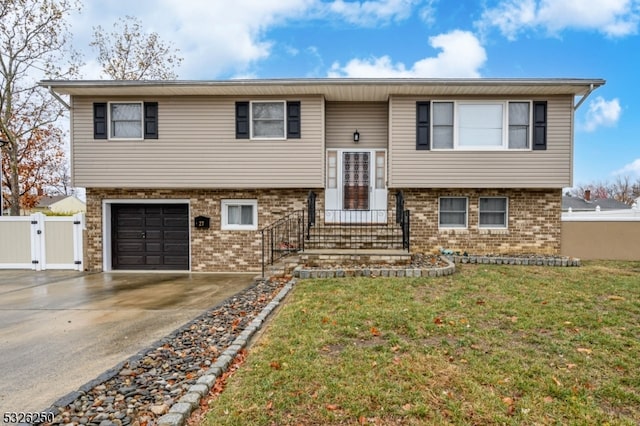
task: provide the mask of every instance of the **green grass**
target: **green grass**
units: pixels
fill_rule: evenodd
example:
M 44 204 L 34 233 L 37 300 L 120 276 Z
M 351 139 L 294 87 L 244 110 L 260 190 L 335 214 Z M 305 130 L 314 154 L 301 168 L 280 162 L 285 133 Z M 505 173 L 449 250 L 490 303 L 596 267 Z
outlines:
M 555 424 L 637 424 L 640 419 L 640 262 L 586 262 L 581 268 L 558 268 L 475 265 L 463 265 L 455 275 L 440 279 L 333 279 L 300 281 L 255 345 L 249 351 L 246 363 L 230 378 L 227 389 L 211 404 L 205 423 L 215 425 L 377 424 L 381 425 L 456 424 Z

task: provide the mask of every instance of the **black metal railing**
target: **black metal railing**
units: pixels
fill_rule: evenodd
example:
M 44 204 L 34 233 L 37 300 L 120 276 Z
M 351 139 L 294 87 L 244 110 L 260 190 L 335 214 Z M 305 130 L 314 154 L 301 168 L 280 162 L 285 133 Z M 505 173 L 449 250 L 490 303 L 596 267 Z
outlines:
M 297 210 L 282 218 L 261 230 L 262 242 L 262 276 L 265 277 L 265 269 L 267 265 L 271 265 L 280 259 L 290 254 L 304 250 L 305 240 L 305 214 L 304 210 Z
M 338 249 L 409 249 L 409 211 L 401 212 L 401 218 L 397 220 L 395 211 L 389 210 L 325 210 L 315 209 L 314 217 L 307 217 L 306 242 L 306 248 L 327 249 L 333 248 Z

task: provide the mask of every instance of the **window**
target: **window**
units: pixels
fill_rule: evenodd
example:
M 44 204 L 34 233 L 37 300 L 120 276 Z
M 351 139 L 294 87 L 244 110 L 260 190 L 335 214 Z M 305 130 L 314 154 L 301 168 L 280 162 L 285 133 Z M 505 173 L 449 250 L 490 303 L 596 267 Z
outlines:
M 286 134 L 285 123 L 285 102 L 251 102 L 251 137 L 257 139 L 284 139 Z
M 442 197 L 439 201 L 439 226 L 442 228 L 467 228 L 467 198 L 463 197 Z
M 94 139 L 134 140 L 149 139 L 158 139 L 158 102 L 102 102 L 93 104 L 93 121 Z
M 337 188 L 337 151 L 328 151 L 327 156 L 328 154 L 327 181 L 327 188 L 332 189 Z
M 243 101 L 235 103 L 236 127 L 236 139 L 280 140 L 287 139 L 301 139 L 301 101 Z
M 454 104 L 451 102 L 435 102 L 433 106 L 433 149 L 452 149 L 454 146 L 454 132 L 453 128 L 454 124 L 454 118 L 453 108 Z
M 222 200 L 221 209 L 222 230 L 257 230 L 258 219 L 257 208 L 257 200 Z
M 527 150 L 532 149 L 532 103 L 528 101 L 500 102 L 473 102 L 467 101 L 445 102 L 417 102 L 418 112 L 422 111 L 422 115 L 418 114 L 416 149 L 427 149 L 493 150 L 514 149 Z M 536 129 L 534 149 L 546 149 L 546 102 L 534 102 L 536 114 Z M 430 137 L 432 141 L 431 148 L 429 142 Z
M 499 148 L 503 146 L 503 104 L 458 104 L 458 130 L 458 148 Z
M 530 106 L 528 102 L 509 102 L 509 127 L 508 144 L 510 149 L 529 149 L 529 138 L 530 128 L 529 124 L 530 116 Z
M 376 189 L 384 189 L 386 185 L 385 166 L 385 152 L 376 152 L 375 178 L 375 185 Z
M 479 200 L 479 228 L 507 228 L 507 198 L 503 197 L 481 197 Z
M 109 139 L 143 139 L 142 103 L 110 103 L 109 118 Z

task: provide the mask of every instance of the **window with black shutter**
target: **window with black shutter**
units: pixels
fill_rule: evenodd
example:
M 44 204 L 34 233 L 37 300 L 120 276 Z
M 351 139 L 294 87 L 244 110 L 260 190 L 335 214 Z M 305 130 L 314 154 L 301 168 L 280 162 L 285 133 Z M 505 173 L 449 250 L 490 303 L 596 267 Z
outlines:
M 416 102 L 416 150 L 430 150 L 430 102 Z
M 533 120 L 534 124 L 533 129 L 533 141 L 532 150 L 547 150 L 547 101 L 535 101 L 533 104 Z
M 93 106 L 94 135 L 94 139 L 108 139 L 107 128 L 107 103 L 94 103 Z

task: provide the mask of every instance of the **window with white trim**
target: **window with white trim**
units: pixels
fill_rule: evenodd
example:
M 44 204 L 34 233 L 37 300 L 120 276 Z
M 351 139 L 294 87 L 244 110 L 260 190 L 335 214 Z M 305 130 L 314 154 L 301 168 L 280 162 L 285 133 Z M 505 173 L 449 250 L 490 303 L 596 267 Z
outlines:
M 285 139 L 286 135 L 286 129 L 285 110 L 286 103 L 283 101 L 253 101 L 251 104 L 251 139 Z
M 235 200 L 230 199 L 221 201 L 221 230 L 257 230 L 258 222 L 257 200 L 237 199 Z
M 109 139 L 143 139 L 143 102 L 130 102 L 128 103 L 109 103 Z
M 507 228 L 508 218 L 508 201 L 506 197 L 479 197 L 479 219 L 478 226 L 481 228 Z
M 468 199 L 465 197 L 441 197 L 439 200 L 439 228 L 467 228 L 467 211 Z
M 531 146 L 531 102 L 527 101 L 501 102 L 489 102 L 463 101 L 449 102 L 433 101 L 432 105 L 431 120 L 432 149 L 487 150 L 517 149 L 528 150 Z

